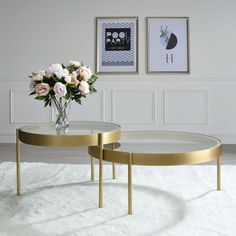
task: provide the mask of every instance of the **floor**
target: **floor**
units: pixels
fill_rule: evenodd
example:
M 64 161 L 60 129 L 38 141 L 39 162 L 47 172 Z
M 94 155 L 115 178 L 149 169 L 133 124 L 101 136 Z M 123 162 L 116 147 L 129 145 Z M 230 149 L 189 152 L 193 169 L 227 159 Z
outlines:
M 21 144 L 21 161 L 26 162 L 34 162 L 57 163 L 81 164 L 86 164 L 90 163 L 90 158 L 87 153 L 87 148 L 58 148 L 42 147 L 34 146 L 23 144 Z M 231 165 L 236 165 L 236 145 L 223 145 L 222 164 Z M 15 144 L 0 144 L 0 162 L 15 161 Z M 214 164 L 217 162 L 213 161 L 212 162 L 208 162 L 205 164 Z

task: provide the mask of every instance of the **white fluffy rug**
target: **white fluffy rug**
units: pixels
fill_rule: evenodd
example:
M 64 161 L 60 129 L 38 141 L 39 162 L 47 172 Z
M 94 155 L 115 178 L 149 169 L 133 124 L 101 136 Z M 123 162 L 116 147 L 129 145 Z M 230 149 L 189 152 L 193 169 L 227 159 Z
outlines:
M 98 182 L 90 182 L 90 167 L 86 165 L 47 164 L 41 163 L 22 163 L 22 186 L 23 194 L 20 198 L 16 196 L 15 171 L 15 163 L 1 163 L 0 168 L 0 236 L 70 236 L 74 235 L 105 236 L 127 235 L 134 236 L 138 235 L 147 236 L 151 235 L 164 236 L 236 236 L 236 166 L 222 166 L 222 191 L 216 191 L 216 166 L 195 166 L 149 167 L 133 167 L 133 215 L 127 215 L 127 166 L 117 166 L 117 180 L 111 180 L 111 165 L 104 166 L 104 208 L 98 209 Z M 96 167 L 96 177 L 98 172 Z

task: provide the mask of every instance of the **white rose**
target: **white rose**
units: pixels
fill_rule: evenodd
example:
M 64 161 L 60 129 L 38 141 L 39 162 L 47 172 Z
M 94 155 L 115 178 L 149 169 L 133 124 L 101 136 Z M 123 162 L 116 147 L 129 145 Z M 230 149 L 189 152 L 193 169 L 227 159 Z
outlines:
M 48 71 L 49 73 L 54 74 L 59 71 L 62 71 L 63 69 L 61 65 L 62 64 L 56 63 L 58 64 L 53 64 L 49 66 Z
M 60 82 L 57 82 L 54 86 L 53 91 L 54 89 L 55 95 L 55 96 L 60 97 L 62 97 L 66 95 L 67 91 L 66 86 Z
M 69 65 L 74 65 L 76 67 L 80 67 L 81 65 L 82 64 L 78 61 L 74 61 L 70 60 L 69 63 Z
M 69 71 L 67 69 L 63 69 L 55 72 L 56 76 L 60 79 L 63 77 L 65 77 L 69 75 Z
M 66 75 L 68 76 L 65 76 L 65 80 L 67 83 L 71 83 L 72 77 L 70 75 Z
M 76 71 L 74 71 L 71 73 L 72 77 L 78 78 L 77 77 L 78 75 Z
M 47 71 L 45 73 L 45 77 L 49 79 L 50 78 L 51 78 L 53 74 L 51 72 Z
M 37 81 L 43 80 L 43 76 L 41 74 L 35 73 L 37 74 L 33 74 L 32 79 L 32 80 Z
M 89 68 L 85 66 L 81 66 L 79 69 L 79 73 L 82 78 L 87 81 L 87 80 L 91 78 L 92 74 L 92 73 L 90 69 L 91 68 Z
M 50 89 L 50 88 L 49 84 L 45 83 L 39 83 L 41 84 L 37 84 L 35 87 L 35 91 L 38 96 L 45 96 L 49 93 Z
M 42 77 L 45 76 L 45 71 L 43 70 L 39 71 L 38 70 L 38 75 L 41 75 Z
M 79 90 L 83 93 L 85 94 L 89 93 L 90 89 L 89 91 L 89 84 L 85 81 L 81 81 L 79 86 Z

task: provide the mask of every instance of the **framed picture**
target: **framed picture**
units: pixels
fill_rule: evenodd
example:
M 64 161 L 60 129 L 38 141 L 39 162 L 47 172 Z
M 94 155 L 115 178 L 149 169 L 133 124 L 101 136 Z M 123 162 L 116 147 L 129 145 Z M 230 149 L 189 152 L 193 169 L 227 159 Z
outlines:
M 96 69 L 96 73 L 133 73 L 138 72 L 138 62 L 137 57 L 138 53 L 137 49 L 138 45 L 138 17 L 96 17 L 97 41 Z
M 159 73 L 189 73 L 189 50 L 188 27 L 188 17 L 147 17 L 147 32 L 148 54 L 148 73 L 156 72 Z

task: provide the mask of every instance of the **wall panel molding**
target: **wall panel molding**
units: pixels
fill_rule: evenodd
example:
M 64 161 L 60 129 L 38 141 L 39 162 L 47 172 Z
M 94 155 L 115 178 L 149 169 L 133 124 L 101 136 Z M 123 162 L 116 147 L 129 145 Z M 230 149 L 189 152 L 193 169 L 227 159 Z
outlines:
M 205 90 L 197 89 L 166 89 L 163 93 L 163 123 L 166 125 L 180 125 L 178 124 L 185 125 L 208 125 L 208 91 L 204 89 Z
M 112 101 L 111 106 L 111 120 L 116 123 L 123 124 L 138 124 L 142 125 L 146 124 L 153 125 L 156 123 L 156 115 L 155 90 L 139 89 L 116 89 L 111 92 Z
M 192 81 L 152 81 L 148 83 L 143 80 L 128 80 L 124 84 L 124 81 L 101 80 L 96 87 L 99 93 L 90 96 L 82 102 L 82 106 L 72 103 L 74 107 L 71 111 L 72 116 L 71 120 L 88 120 L 86 119 L 120 123 L 123 130 L 179 130 L 212 134 L 220 138 L 226 143 L 236 143 L 236 125 L 235 120 L 236 114 L 236 110 L 232 101 L 236 101 L 236 85 L 235 81 L 218 81 L 214 83 L 203 81 L 194 82 Z M 1 138 L 0 142 L 15 142 L 15 128 L 36 122 L 47 122 L 53 120 L 53 111 L 49 108 L 45 109 L 42 101 L 35 100 L 33 96 L 29 96 L 28 85 L 28 81 L 9 81 L 1 82 L 0 93 L 0 107 L 1 111 L 0 120 L 0 134 Z M 176 114 L 176 109 L 182 109 L 181 114 Z M 186 106 L 185 101 L 189 101 Z M 193 106 L 195 110 L 191 110 Z
M 121 78 L 120 75 L 99 75 L 99 79 L 98 82 L 104 83 L 108 83 L 130 81 L 141 82 L 141 83 L 145 81 L 145 83 L 167 82 L 172 82 L 172 81 L 176 82 L 180 81 L 189 82 L 213 82 L 211 81 L 218 82 L 235 82 L 236 84 L 236 76 L 207 76 L 201 75 L 197 76 L 193 76 L 185 75 L 187 76 L 175 75 L 177 76 L 169 75 L 163 75 L 159 76 L 143 73 L 143 75 L 141 75 L 133 77 L 127 76 L 126 78 L 125 76 Z M 0 77 L 0 82 L 8 83 L 10 82 L 14 82 L 29 83 L 29 79 L 28 79 L 24 77 Z
M 10 97 L 10 110 L 9 108 L 10 113 L 9 115 L 10 119 L 10 123 L 14 123 L 45 122 L 49 122 L 51 119 L 51 113 L 49 109 L 43 107 L 43 102 L 36 101 L 33 96 L 29 97 L 28 96 L 29 92 L 28 90 L 20 89 L 13 89 L 9 91 Z

